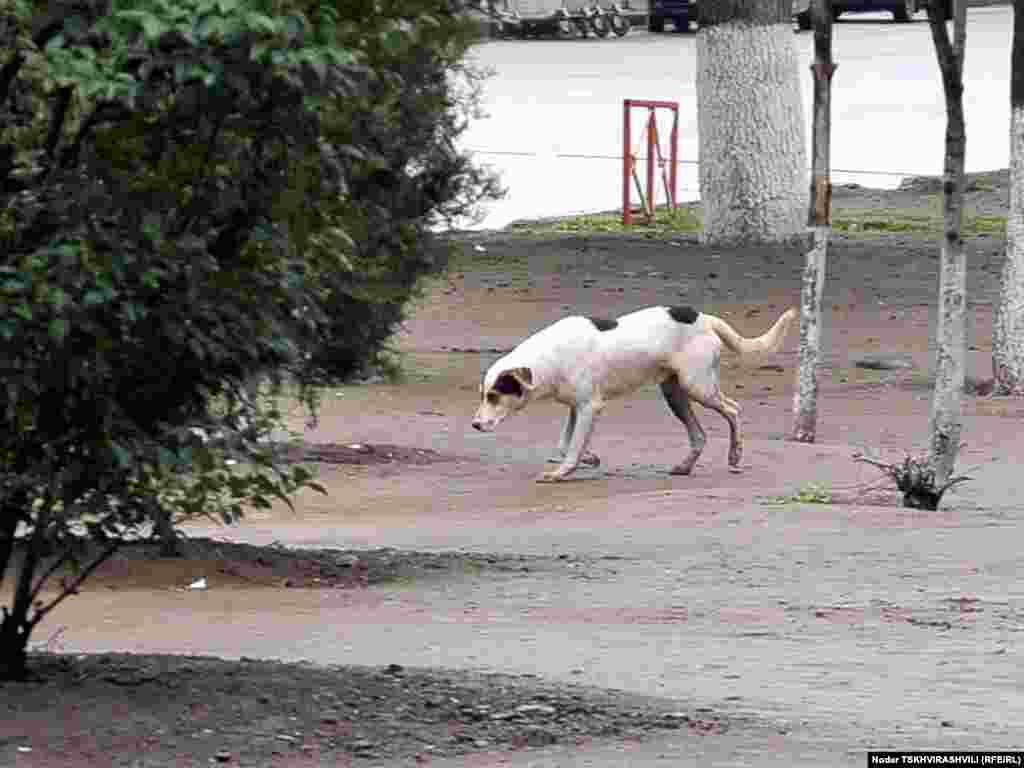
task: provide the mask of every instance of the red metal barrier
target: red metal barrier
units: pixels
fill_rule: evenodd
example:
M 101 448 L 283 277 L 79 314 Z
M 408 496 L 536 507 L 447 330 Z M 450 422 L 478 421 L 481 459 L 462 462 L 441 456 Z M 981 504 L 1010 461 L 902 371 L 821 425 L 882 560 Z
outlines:
M 631 225 L 634 213 L 631 201 L 631 190 L 634 183 L 641 203 L 640 211 L 648 223 L 653 222 L 656 206 L 655 167 L 659 169 L 667 203 L 671 210 L 676 208 L 679 115 L 677 102 L 625 99 L 623 106 L 623 226 Z M 646 175 L 646 197 L 637 169 L 637 156 L 632 150 L 631 108 L 648 109 L 648 117 L 645 127 L 647 150 Z M 659 108 L 670 110 L 672 114 L 672 126 L 670 138 L 669 158 L 667 163 L 662 152 L 657 127 L 656 112 Z

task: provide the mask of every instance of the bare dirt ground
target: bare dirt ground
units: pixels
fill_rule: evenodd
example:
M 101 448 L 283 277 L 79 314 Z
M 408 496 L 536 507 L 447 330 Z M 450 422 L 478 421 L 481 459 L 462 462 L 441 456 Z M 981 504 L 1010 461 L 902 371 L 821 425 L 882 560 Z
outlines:
M 686 452 L 685 435 L 652 388 L 607 409 L 594 438 L 603 465 L 557 486 L 535 484 L 563 417 L 558 407 L 538 403 L 486 436 L 468 430 L 482 370 L 525 335 L 570 312 L 609 316 L 652 304 L 688 304 L 724 317 L 749 336 L 761 332 L 799 296 L 800 248 L 708 249 L 689 236 L 527 236 L 504 232 L 465 235 L 466 254 L 416 309 L 400 337 L 406 381 L 345 387 L 326 395 L 318 427 L 307 431 L 308 452 L 331 496 L 303 495 L 295 509 L 254 514 L 238 529 L 188 526 L 196 540 L 190 558 L 159 562 L 141 547 L 114 560 L 38 630 L 37 681 L 0 686 L 0 766 L 370 765 L 862 765 L 868 747 L 1019 748 L 1024 741 L 1023 593 L 1019 579 L 1024 516 L 1018 508 L 1021 402 L 984 396 L 990 372 L 991 305 L 1004 243 L 999 234 L 968 239 L 971 393 L 964 400 L 965 441 L 962 463 L 976 479 L 952 492 L 936 514 L 905 511 L 875 470 L 852 460 L 858 450 L 896 459 L 924 444 L 928 414 L 938 243 L 934 235 L 877 232 L 871 227 L 835 238 L 829 256 L 819 441 L 813 446 L 788 444 L 797 334 L 770 360 L 723 362 L 724 388 L 743 404 L 747 447 L 742 474 L 727 473 L 725 427 L 714 413 L 700 417 L 711 438 L 692 478 L 669 477 L 666 470 Z M 901 191 L 837 190 L 835 206 L 862 209 L 927 208 L 921 187 Z M 979 215 L 1005 214 L 1006 188 L 986 184 L 972 190 L 968 205 Z

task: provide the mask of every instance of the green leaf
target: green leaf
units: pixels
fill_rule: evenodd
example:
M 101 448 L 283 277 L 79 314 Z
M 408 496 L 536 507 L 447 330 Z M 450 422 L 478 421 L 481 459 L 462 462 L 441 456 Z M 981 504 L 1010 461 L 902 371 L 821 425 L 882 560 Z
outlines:
M 66 293 L 61 287 L 55 287 L 50 292 L 49 297 L 49 301 L 57 311 L 61 310 L 68 304 L 68 298 Z
M 143 274 L 141 280 L 143 284 L 148 288 L 155 290 L 159 289 L 160 285 L 160 274 L 158 271 L 150 269 Z
M 221 19 L 212 15 L 207 15 L 199 18 L 194 27 L 194 33 L 200 40 L 205 40 L 219 33 L 221 29 Z
M 255 61 L 262 62 L 266 61 L 268 51 L 271 50 L 271 45 L 262 43 L 258 43 L 252 46 L 250 53 L 250 60 Z
M 405 45 L 405 35 L 399 30 L 393 29 L 385 33 L 382 38 L 382 43 L 385 49 L 391 52 L 397 52 Z
M 156 244 L 162 240 L 161 220 L 159 215 L 154 213 L 148 213 L 145 217 L 141 226 L 141 230 L 143 234 L 151 243 Z
M 51 338 L 58 343 L 62 343 L 66 337 L 68 332 L 68 323 L 66 319 L 58 317 L 51 320 L 48 327 L 48 331 Z
M 29 304 L 23 302 L 23 303 L 17 305 L 13 310 L 14 314 L 26 321 L 31 321 L 34 315 Z
M 250 13 L 246 15 L 246 20 L 251 28 L 260 29 L 270 34 L 276 34 L 281 30 L 282 24 L 281 20 L 274 19 L 262 13 Z
M 104 304 L 107 300 L 107 296 L 102 292 L 95 290 L 91 290 L 86 292 L 82 299 L 83 305 L 90 307 Z
M 131 453 L 119 444 L 115 442 L 111 442 L 111 450 L 115 463 L 122 468 L 128 468 L 132 462 L 132 457 Z
M 83 34 L 86 30 L 87 24 L 84 18 L 78 14 L 74 14 L 64 20 L 64 30 L 72 35 L 77 36 Z
M 305 33 L 307 26 L 305 19 L 298 15 L 292 14 L 284 18 L 284 27 L 286 35 L 290 40 L 294 40 L 300 37 Z
M 333 47 L 329 47 L 325 50 L 325 54 L 336 66 L 347 66 L 353 64 L 356 59 L 354 55 L 351 51 L 344 49 L 338 49 Z

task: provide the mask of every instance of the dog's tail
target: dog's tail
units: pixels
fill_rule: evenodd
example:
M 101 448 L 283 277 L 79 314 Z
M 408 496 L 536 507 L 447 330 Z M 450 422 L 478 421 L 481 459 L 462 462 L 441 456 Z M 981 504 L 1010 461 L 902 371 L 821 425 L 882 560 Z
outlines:
M 743 337 L 725 321 L 713 315 L 705 315 L 710 328 L 730 350 L 737 354 L 742 355 L 761 353 L 774 353 L 780 348 L 785 338 L 790 325 L 797 317 L 799 312 L 794 308 L 790 308 L 784 312 L 769 330 L 761 336 L 754 338 Z

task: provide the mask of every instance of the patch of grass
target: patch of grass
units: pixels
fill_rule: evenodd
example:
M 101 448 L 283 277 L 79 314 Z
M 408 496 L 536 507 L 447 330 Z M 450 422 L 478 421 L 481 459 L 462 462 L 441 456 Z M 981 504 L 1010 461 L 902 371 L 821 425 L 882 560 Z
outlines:
M 974 234 L 1001 234 L 1006 232 L 1007 220 L 1006 216 L 986 216 L 978 215 L 971 217 L 967 217 L 965 221 L 965 229 L 968 225 Z
M 786 496 L 771 497 L 762 502 L 771 505 L 781 505 L 798 503 L 807 504 L 828 504 L 833 503 L 833 495 L 825 484 L 810 482 L 801 487 L 796 493 Z
M 511 254 L 507 252 L 494 252 L 485 244 L 478 244 L 466 242 L 457 248 L 449 262 L 448 269 L 448 274 L 470 271 L 487 271 L 500 272 L 507 275 L 525 275 L 529 264 L 525 254 Z M 447 279 L 442 277 L 437 279 L 443 282 Z M 477 250 L 478 246 L 485 249 L 481 251 Z
M 872 369 L 867 369 L 856 367 L 851 368 L 832 368 L 832 377 L 836 383 L 845 384 L 849 383 L 856 384 L 878 384 L 882 383 L 887 379 L 890 372 Z
M 542 221 L 516 223 L 510 227 L 510 231 L 520 234 L 536 235 L 573 233 L 580 234 L 619 233 L 627 232 L 634 233 L 669 234 L 676 232 L 700 232 L 702 227 L 701 209 L 698 204 L 681 206 L 674 210 L 659 208 L 652 223 L 645 223 L 642 216 L 634 217 L 634 224 L 629 227 L 623 227 L 621 212 L 614 212 L 580 215 Z
M 833 229 L 844 234 L 908 233 L 940 236 L 943 230 L 943 222 L 940 197 L 931 196 L 931 203 L 927 208 L 905 209 L 866 209 L 836 208 L 833 212 Z M 1005 232 L 1006 217 L 999 215 L 977 215 L 965 209 L 962 234 L 968 236 L 999 234 Z
M 642 217 L 637 217 L 634 224 L 628 228 L 623 226 L 621 212 L 613 212 L 572 216 L 554 219 L 516 223 L 508 228 L 511 233 L 535 236 L 549 234 L 645 233 L 653 235 L 669 235 L 673 233 L 699 233 L 702 229 L 702 210 L 699 203 L 685 205 L 675 210 L 659 209 L 654 222 L 650 224 L 643 223 Z M 928 197 L 926 206 L 913 208 L 882 208 L 868 209 L 836 207 L 833 211 L 833 230 L 844 234 L 865 235 L 899 233 L 941 235 L 943 228 L 941 197 L 934 195 Z M 1000 234 L 1005 231 L 1007 217 L 1000 215 L 977 215 L 965 209 L 963 232 L 965 236 Z M 475 266 L 481 262 L 470 252 L 471 261 Z

